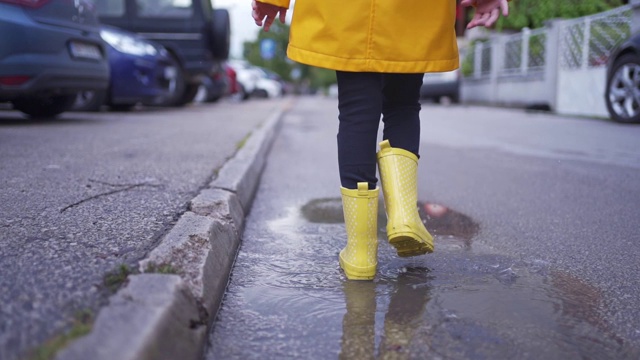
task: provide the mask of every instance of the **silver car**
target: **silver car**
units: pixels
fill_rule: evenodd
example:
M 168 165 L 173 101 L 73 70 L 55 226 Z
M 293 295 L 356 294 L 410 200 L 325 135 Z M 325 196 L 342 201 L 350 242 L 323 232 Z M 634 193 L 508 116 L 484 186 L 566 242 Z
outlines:
M 444 97 L 450 98 L 451 102 L 458 103 L 460 98 L 460 73 L 459 69 L 451 71 L 443 72 L 425 73 L 423 77 L 423 83 L 420 91 L 421 99 L 431 99 L 436 102 L 439 102 Z

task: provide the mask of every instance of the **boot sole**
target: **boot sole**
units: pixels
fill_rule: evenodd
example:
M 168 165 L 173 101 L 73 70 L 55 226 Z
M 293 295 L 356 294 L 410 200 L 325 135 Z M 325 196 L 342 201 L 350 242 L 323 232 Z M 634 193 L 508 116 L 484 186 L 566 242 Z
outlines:
M 376 272 L 377 264 L 372 266 L 364 267 L 359 267 L 351 264 L 343 260 L 342 256 L 339 256 L 339 262 L 340 266 L 343 270 L 348 280 L 373 280 L 375 276 Z
M 389 243 L 396 248 L 398 256 L 403 257 L 410 257 L 423 255 L 427 253 L 432 253 L 434 249 L 432 241 L 427 240 L 423 240 L 413 233 L 397 233 L 395 234 L 389 235 Z

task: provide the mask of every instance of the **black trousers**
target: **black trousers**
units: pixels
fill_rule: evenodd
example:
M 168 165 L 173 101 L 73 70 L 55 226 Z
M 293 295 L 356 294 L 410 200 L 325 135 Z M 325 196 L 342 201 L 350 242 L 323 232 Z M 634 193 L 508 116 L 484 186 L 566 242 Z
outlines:
M 339 110 L 339 129 L 337 137 L 339 169 L 342 187 L 356 190 L 358 182 L 369 182 L 369 189 L 375 189 L 377 181 L 376 170 L 377 135 L 381 116 L 384 125 L 382 138 L 389 141 L 392 147 L 404 149 L 419 157 L 420 129 L 419 113 L 421 108 L 419 100 L 423 74 L 401 74 L 350 72 L 337 71 Z

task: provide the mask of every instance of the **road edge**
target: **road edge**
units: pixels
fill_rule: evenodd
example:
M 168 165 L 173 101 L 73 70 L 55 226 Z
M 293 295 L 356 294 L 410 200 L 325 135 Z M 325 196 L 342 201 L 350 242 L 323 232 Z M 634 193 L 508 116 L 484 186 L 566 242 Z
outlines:
M 110 359 L 130 360 L 147 359 L 202 359 L 208 333 L 222 300 L 244 229 L 244 218 L 249 211 L 254 198 L 272 145 L 278 133 L 283 116 L 293 104 L 289 99 L 257 127 L 231 159 L 224 164 L 212 182 L 190 201 L 188 209 L 180 218 L 176 224 L 140 264 L 140 274 L 130 275 L 125 286 L 109 299 L 109 304 L 100 310 L 89 334 L 77 340 L 59 352 L 55 358 L 59 360 Z

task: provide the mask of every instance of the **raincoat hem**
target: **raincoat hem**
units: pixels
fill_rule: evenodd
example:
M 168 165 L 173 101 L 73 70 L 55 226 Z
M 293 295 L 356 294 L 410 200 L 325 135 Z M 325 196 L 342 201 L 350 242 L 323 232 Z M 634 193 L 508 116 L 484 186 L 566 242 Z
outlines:
M 441 60 L 405 61 L 399 61 L 376 59 L 365 59 L 343 58 L 318 53 L 298 48 L 289 44 L 287 51 L 287 55 L 291 60 L 305 64 L 335 70 L 351 72 L 368 72 L 391 73 L 412 73 L 441 72 L 454 70 L 459 67 L 459 58 Z

